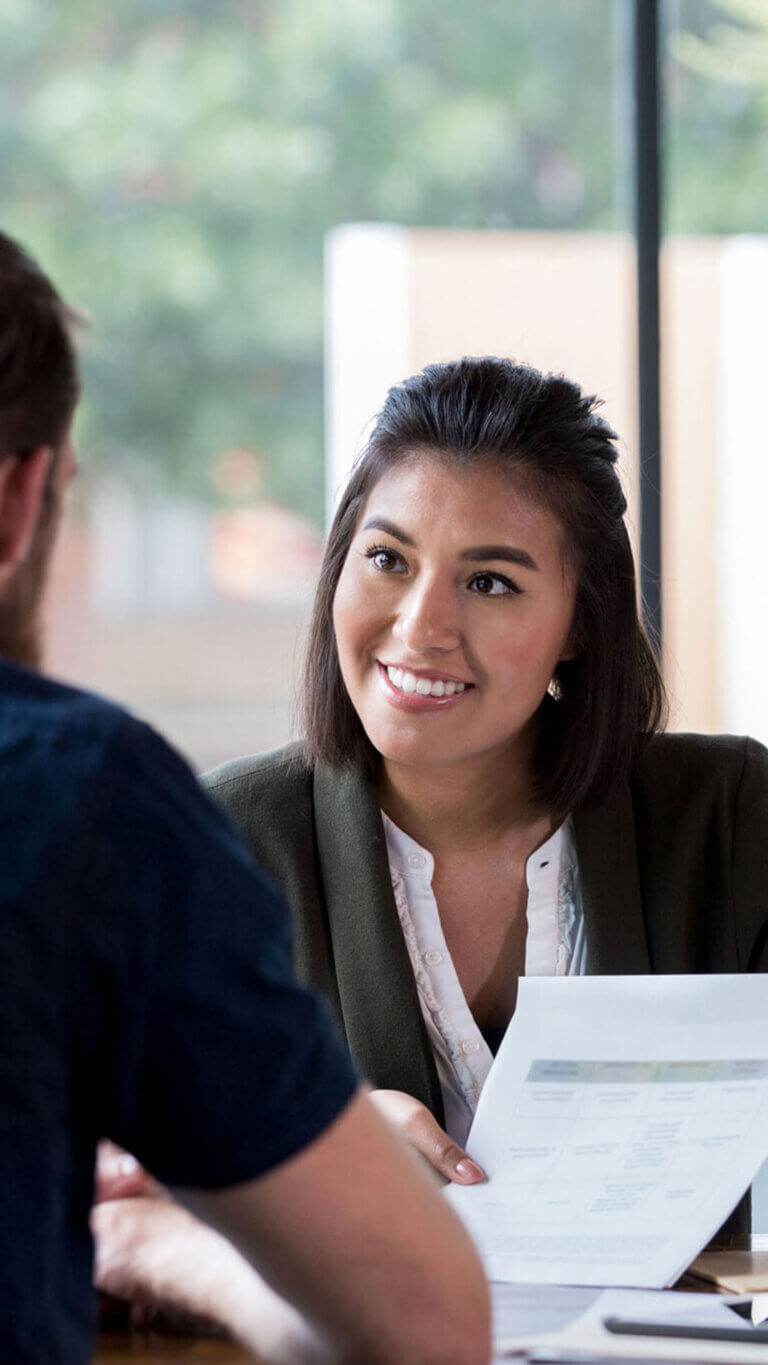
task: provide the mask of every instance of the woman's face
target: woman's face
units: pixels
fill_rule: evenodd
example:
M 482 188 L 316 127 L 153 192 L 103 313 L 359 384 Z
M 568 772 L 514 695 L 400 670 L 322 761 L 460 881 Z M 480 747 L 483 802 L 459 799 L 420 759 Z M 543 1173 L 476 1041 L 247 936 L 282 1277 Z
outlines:
M 557 663 L 567 657 L 576 588 L 563 556 L 563 529 L 556 518 L 516 488 L 514 476 L 489 463 L 462 469 L 427 455 L 407 459 L 386 473 L 373 488 L 362 511 L 335 593 L 333 618 L 342 675 L 352 703 L 372 744 L 389 762 L 413 765 L 435 764 L 496 755 L 520 741 L 539 706 Z

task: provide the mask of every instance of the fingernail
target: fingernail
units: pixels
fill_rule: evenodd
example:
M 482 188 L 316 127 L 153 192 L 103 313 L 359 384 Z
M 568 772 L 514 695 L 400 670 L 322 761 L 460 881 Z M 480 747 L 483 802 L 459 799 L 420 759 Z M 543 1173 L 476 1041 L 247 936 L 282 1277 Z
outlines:
M 482 1169 L 470 1159 L 464 1158 L 456 1164 L 455 1170 L 462 1178 L 474 1183 L 485 1180 L 485 1175 Z
M 139 1170 L 139 1163 L 132 1155 L 126 1154 L 118 1158 L 116 1165 L 117 1174 L 124 1177 L 130 1176 Z

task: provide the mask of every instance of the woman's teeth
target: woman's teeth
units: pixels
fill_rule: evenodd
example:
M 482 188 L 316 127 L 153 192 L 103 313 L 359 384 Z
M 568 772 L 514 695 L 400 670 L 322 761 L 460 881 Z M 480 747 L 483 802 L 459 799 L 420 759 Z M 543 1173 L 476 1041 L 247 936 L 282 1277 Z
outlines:
M 416 676 L 408 672 L 398 668 L 387 666 L 386 670 L 389 680 L 397 690 L 407 695 L 414 694 L 425 697 L 430 696 L 438 698 L 451 696 L 464 691 L 467 685 L 461 682 L 445 681 L 441 679 L 430 679 Z

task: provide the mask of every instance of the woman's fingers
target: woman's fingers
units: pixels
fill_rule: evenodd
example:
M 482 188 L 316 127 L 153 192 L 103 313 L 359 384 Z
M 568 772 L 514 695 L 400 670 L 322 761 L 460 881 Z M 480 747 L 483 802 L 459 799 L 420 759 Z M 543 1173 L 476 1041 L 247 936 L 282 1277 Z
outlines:
M 466 1152 L 449 1138 L 439 1126 L 429 1111 L 424 1110 L 424 1114 L 419 1116 L 413 1143 L 430 1159 L 431 1163 L 447 1180 L 462 1184 L 473 1184 L 483 1181 L 485 1177 L 483 1170 L 468 1156 Z M 423 1134 L 423 1145 L 419 1140 Z
M 407 1128 L 407 1133 L 412 1144 L 447 1181 L 462 1184 L 474 1184 L 485 1180 L 484 1172 L 467 1154 L 462 1148 L 448 1137 L 427 1109 L 419 1103 L 419 1111 L 412 1116 Z
M 385 1090 L 373 1090 L 371 1097 L 376 1106 L 410 1143 L 446 1181 L 466 1185 L 478 1183 L 485 1180 L 484 1171 L 443 1130 L 426 1107 L 414 1098 L 402 1092 Z

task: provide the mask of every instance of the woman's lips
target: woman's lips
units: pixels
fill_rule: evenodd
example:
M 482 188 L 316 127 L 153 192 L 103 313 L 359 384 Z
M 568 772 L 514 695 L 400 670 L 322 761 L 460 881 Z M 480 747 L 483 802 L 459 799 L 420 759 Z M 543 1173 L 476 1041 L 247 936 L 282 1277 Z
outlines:
M 387 700 L 395 708 L 412 713 L 419 712 L 423 713 L 441 710 L 461 703 L 474 689 L 473 684 L 450 684 L 462 687 L 462 691 L 455 691 L 450 695 L 435 696 L 431 695 L 422 695 L 415 691 L 406 692 L 397 687 L 391 679 L 385 666 L 377 661 L 379 680 Z

